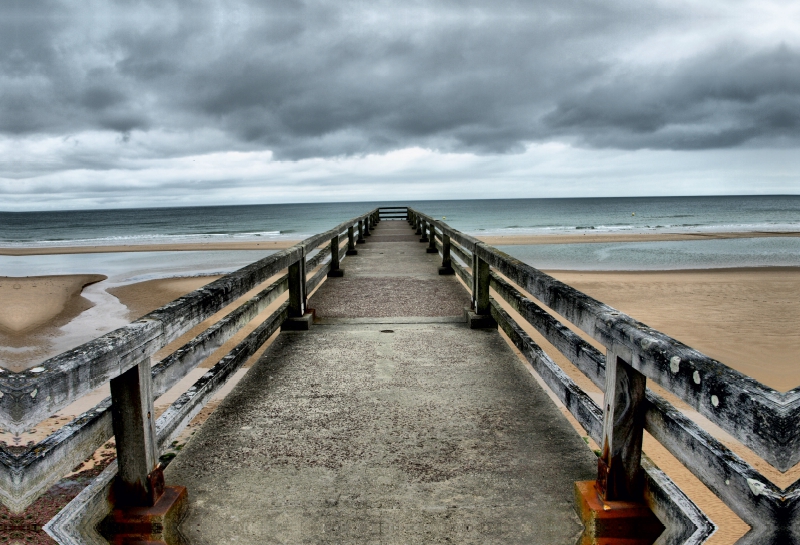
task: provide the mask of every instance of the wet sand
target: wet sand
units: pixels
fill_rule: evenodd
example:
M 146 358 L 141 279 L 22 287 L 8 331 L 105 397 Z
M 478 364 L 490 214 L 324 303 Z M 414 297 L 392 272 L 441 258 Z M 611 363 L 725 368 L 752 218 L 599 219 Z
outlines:
M 61 328 L 66 326 L 79 315 L 95 306 L 94 303 L 80 294 L 85 287 L 106 279 L 103 275 L 84 274 L 29 277 L 0 277 L 0 366 L 15 372 L 25 369 L 28 362 L 40 360 L 48 355 L 63 335 Z
M 580 233 L 570 234 L 540 235 L 475 236 L 480 240 L 494 246 L 511 245 L 573 244 L 578 243 L 612 243 L 635 242 L 684 241 L 726 239 L 761 238 L 780 237 L 800 237 L 800 232 L 730 232 L 708 233 L 665 233 L 661 234 L 651 233 L 595 233 L 585 231 Z
M 107 292 L 118 298 L 129 310 L 129 319 L 133 321 L 174 300 L 221 277 L 219 276 L 205 276 L 201 277 L 185 277 L 150 280 L 108 289 Z
M 0 333 L 13 336 L 28 334 L 40 328 L 67 322 L 85 310 L 91 307 L 91 303 L 80 295 L 84 287 L 106 279 L 104 275 L 57 275 L 53 276 L 21 277 L 0 277 Z

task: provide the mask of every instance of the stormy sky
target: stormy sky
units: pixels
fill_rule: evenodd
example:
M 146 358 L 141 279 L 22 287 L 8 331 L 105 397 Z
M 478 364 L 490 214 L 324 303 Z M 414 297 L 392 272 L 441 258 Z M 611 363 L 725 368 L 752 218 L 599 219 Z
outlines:
M 247 203 L 409 199 L 785 193 L 800 194 L 800 4 L 794 1 L 643 2 L 634 0 L 332 1 L 97 1 L 3 0 L 0 10 L 0 210 L 16 210 Z

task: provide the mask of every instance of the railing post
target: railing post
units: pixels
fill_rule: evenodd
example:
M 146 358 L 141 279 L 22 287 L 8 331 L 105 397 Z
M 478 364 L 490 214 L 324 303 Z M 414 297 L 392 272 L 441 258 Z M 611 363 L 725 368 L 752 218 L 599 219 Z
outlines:
M 585 525 L 584 539 L 589 538 L 593 543 L 603 538 L 634 535 L 644 543 L 654 543 L 665 527 L 643 501 L 644 487 L 644 472 L 641 466 L 642 445 L 645 416 L 644 406 L 646 387 L 646 377 L 632 367 L 614 349 L 608 349 L 606 357 L 604 411 L 601 451 L 598 461 L 598 476 L 596 481 L 575 482 L 575 496 L 578 503 L 578 512 Z
M 418 230 L 421 234 L 421 239 L 420 237 L 419 242 L 424 243 L 429 241 L 427 234 L 426 220 L 422 219 L 421 221 L 420 219 L 420 227 Z
M 305 251 L 303 251 L 303 255 L 288 267 L 289 297 L 289 307 L 288 312 L 290 317 L 301 317 L 305 314 L 306 306 L 306 290 L 305 285 L 306 281 L 305 262 Z
M 452 267 L 451 254 L 451 243 L 449 235 L 445 234 L 443 228 L 442 233 L 442 264 L 438 271 L 440 275 L 453 275 L 455 272 Z
M 426 248 L 426 253 L 438 253 L 438 249 L 436 248 L 435 229 L 433 222 L 429 222 L 429 245 L 427 249 Z
M 362 244 L 366 242 L 363 237 L 363 220 L 359 220 L 358 223 L 358 237 L 356 243 L 358 244 Z
M 601 445 L 601 453 L 598 463 L 597 489 L 605 501 L 641 501 L 644 483 L 641 459 L 644 423 L 644 405 L 646 386 L 646 377 L 634 369 L 615 352 L 609 348 L 606 360 L 606 387 L 604 401 L 603 437 Z
M 110 380 L 112 423 L 116 445 L 118 468 L 113 490 L 114 507 L 102 524 L 106 534 L 114 536 L 126 536 L 133 541 L 151 535 L 158 527 L 161 534 L 166 526 L 172 526 L 189 501 L 186 486 L 165 486 L 162 467 L 158 461 L 158 447 L 155 426 L 155 418 L 150 359 L 146 357 L 136 365 Z M 111 542 L 118 542 L 112 537 Z
M 422 227 L 422 220 L 419 215 L 415 214 L 416 230 L 415 234 L 417 235 L 421 235 L 423 234 Z
M 327 275 L 329 277 L 342 277 L 344 274 L 344 270 L 340 269 L 339 250 L 339 235 L 337 234 L 332 238 L 330 243 L 331 253 L 330 269 Z
M 473 252 L 473 265 L 472 269 L 473 278 L 472 303 L 476 314 L 483 315 L 489 314 L 489 284 L 490 272 L 489 264 L 478 257 L 477 252 Z
M 118 474 L 115 484 L 115 497 L 117 505 L 121 507 L 144 507 L 153 506 L 163 492 L 164 481 L 161 469 L 157 468 L 158 458 L 151 380 L 151 372 L 148 358 L 111 380 L 110 385 L 112 401 L 112 420 L 117 452 Z
M 371 236 L 370 230 L 371 228 L 371 221 L 372 221 L 370 216 L 366 216 L 364 222 L 364 231 L 363 235 L 366 236 Z
M 301 257 L 288 267 L 289 299 L 288 317 L 281 326 L 281 329 L 287 331 L 305 331 L 309 330 L 313 322 L 313 312 L 307 312 L 306 273 L 306 266 L 305 249 L 304 247 Z
M 473 280 L 472 285 L 472 311 L 467 311 L 467 321 L 471 329 L 497 328 L 497 324 L 491 316 L 490 297 L 489 289 L 490 285 L 490 268 L 488 263 L 479 257 L 480 248 L 482 243 L 477 243 L 472 252 L 473 256 L 472 273 Z
M 357 255 L 358 251 L 356 250 L 356 246 L 354 234 L 354 228 L 352 225 L 348 227 L 348 248 L 345 254 L 349 256 L 352 255 Z

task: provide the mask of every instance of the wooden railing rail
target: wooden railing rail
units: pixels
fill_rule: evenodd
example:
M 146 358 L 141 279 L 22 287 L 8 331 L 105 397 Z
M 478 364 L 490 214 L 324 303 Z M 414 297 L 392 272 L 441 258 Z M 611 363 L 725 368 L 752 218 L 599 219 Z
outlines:
M 437 240 L 436 245 L 443 257 L 452 255 L 451 266 L 471 290 L 473 311 L 490 314 L 585 430 L 603 449 L 599 463 L 599 486 L 607 495 L 606 499 L 632 498 L 646 494 L 652 464 L 641 453 L 642 430 L 646 430 L 753 529 L 738 543 L 800 543 L 800 480 L 783 491 L 667 401 L 646 387 L 646 380 L 652 380 L 693 407 L 783 473 L 800 460 L 798 425 L 800 390 L 796 389 L 783 394 L 761 384 L 508 255 L 425 214 L 409 208 L 409 223 Z M 566 374 L 492 297 L 485 303 L 490 288 L 605 393 L 606 400 L 602 409 Z M 604 355 L 527 297 L 526 291 L 606 347 L 608 353 Z M 614 374 L 608 372 L 606 361 L 614 357 Z
M 346 243 L 340 247 L 343 233 L 349 233 L 357 223 L 371 227 L 379 220 L 376 209 L 241 269 L 166 305 L 131 324 L 47 361 L 31 370 L 16 374 L 0 368 L 0 425 L 17 433 L 32 426 L 105 382 L 112 382 L 112 395 L 35 445 L 18 454 L 0 447 L 0 499 L 14 511 L 21 511 L 56 481 L 112 437 L 116 438 L 121 481 L 140 482 L 156 465 L 158 455 L 241 365 L 291 316 L 293 300 L 304 310 L 306 297 L 331 270 L 338 270 Z M 290 291 L 290 298 L 173 403 L 156 422 L 152 417 L 154 400 L 172 387 L 286 291 Z M 150 367 L 150 356 L 260 283 L 286 270 L 290 273 L 280 276 L 250 299 L 161 361 Z M 114 409 L 122 401 L 134 404 L 123 412 L 140 416 L 139 423 L 121 422 Z M 292 270 L 301 274 L 292 286 Z M 319 251 L 311 259 L 305 257 L 318 247 Z M 319 268 L 309 277 L 304 273 Z
M 396 207 L 378 207 L 378 219 L 408 219 L 408 208 L 403 206 Z

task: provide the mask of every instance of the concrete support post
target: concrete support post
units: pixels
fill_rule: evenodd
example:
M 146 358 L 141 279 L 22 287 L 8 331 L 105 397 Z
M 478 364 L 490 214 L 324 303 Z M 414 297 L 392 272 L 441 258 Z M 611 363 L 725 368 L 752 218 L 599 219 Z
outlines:
M 289 301 L 288 317 L 281 326 L 281 331 L 305 331 L 309 330 L 313 322 L 313 312 L 307 312 L 306 269 L 305 249 L 301 258 L 288 267 Z
M 451 254 L 451 241 L 449 236 L 443 232 L 442 235 L 442 264 L 438 271 L 440 275 L 453 275 L 455 272 L 452 267 Z
M 356 243 L 358 244 L 362 244 L 366 242 L 363 238 L 364 234 L 363 220 L 359 220 L 358 223 L 358 237 Z
M 433 222 L 429 222 L 429 236 L 428 234 L 429 241 L 429 245 L 425 252 L 429 253 L 439 253 L 436 247 L 435 228 Z
M 424 234 L 423 233 L 422 228 L 422 219 L 418 216 L 420 215 L 415 215 L 416 225 L 416 230 L 415 234 L 420 235 Z
M 603 437 L 598 465 L 597 489 L 605 501 L 642 501 L 644 482 L 641 461 L 644 422 L 645 418 L 644 406 L 646 387 L 646 377 L 634 369 L 615 352 L 610 349 L 607 354 L 606 377 L 606 387 L 604 401 Z
M 418 240 L 422 243 L 428 242 L 429 241 L 427 233 L 427 223 L 425 220 L 421 220 L 420 227 L 419 232 L 420 230 L 422 237 Z
M 481 243 L 477 243 L 473 251 L 473 255 L 472 274 L 473 278 L 472 287 L 472 311 L 467 310 L 466 315 L 468 325 L 472 329 L 479 329 L 496 328 L 497 324 L 491 315 L 490 296 L 489 290 L 490 286 L 490 268 L 488 263 L 479 257 L 479 253 L 481 249 Z
M 598 476 L 596 481 L 575 482 L 575 495 L 578 513 L 585 527 L 582 543 L 616 542 L 619 537 L 634 536 L 643 543 L 654 543 L 664 530 L 664 526 L 643 501 L 644 483 L 644 473 L 641 467 L 646 377 L 631 367 L 621 354 L 609 349 L 606 358 L 606 387 L 604 401 L 603 438 L 601 444 L 601 454 L 598 460 Z
M 473 265 L 472 270 L 473 278 L 472 303 L 476 314 L 481 315 L 486 315 L 490 314 L 490 300 L 489 296 L 490 268 L 488 263 L 477 256 L 477 251 L 473 255 Z
M 354 234 L 354 228 L 352 225 L 348 227 L 348 248 L 345 255 L 357 255 L 358 251 L 356 250 L 356 246 Z
M 330 269 L 327 275 L 329 277 L 341 277 L 344 275 L 344 271 L 340 269 L 339 250 L 339 236 L 337 235 L 332 238 L 330 243 L 331 247 L 331 256 Z
M 303 255 L 299 260 L 289 266 L 288 271 L 289 293 L 289 317 L 301 317 L 305 314 L 306 306 L 306 287 L 305 256 Z
M 366 236 L 371 236 L 370 230 L 371 228 L 371 221 L 372 221 L 370 216 L 367 216 L 364 220 L 364 231 L 363 235 Z
M 115 487 L 115 498 L 118 507 L 152 507 L 163 493 L 164 482 L 160 467 L 156 467 L 158 463 L 158 457 L 149 358 L 111 380 L 110 385 L 112 400 L 112 419 L 119 467 Z

